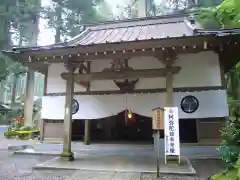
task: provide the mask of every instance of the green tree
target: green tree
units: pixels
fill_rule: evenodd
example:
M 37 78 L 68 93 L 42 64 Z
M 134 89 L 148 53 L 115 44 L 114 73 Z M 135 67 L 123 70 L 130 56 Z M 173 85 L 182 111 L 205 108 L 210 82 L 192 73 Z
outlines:
M 239 28 L 240 26 L 240 1 L 236 0 L 224 0 L 216 9 L 216 16 L 219 21 L 221 24 L 223 28 Z
M 91 0 L 85 1 L 87 0 L 78 0 L 80 1 L 72 0 L 54 0 L 54 2 L 51 6 L 47 7 L 45 7 L 45 9 L 43 13 L 44 18 L 48 21 L 48 25 L 50 29 L 51 28 L 55 30 L 55 43 L 56 43 L 60 42 L 69 37 L 71 37 L 75 36 L 80 33 L 82 25 L 84 24 L 93 23 L 106 20 L 106 16 L 103 16 L 104 13 L 100 11 L 102 9 L 98 7 L 105 1 L 101 0 L 95 1 L 95 3 Z M 109 18 L 109 16 L 107 20 L 111 20 Z
M 12 45 L 21 46 L 25 45 L 36 46 L 37 44 L 37 39 L 39 31 L 38 26 L 39 14 L 41 9 L 39 0 L 2 0 L 0 3 L 0 21 L 1 25 L 0 34 L 0 39 L 1 43 L 0 50 L 6 49 L 10 49 Z M 12 80 L 19 77 L 25 73 L 27 69 L 19 64 L 13 61 L 9 58 L 0 53 L 0 101 L 3 102 L 3 97 L 5 90 L 10 91 L 14 87 L 13 82 L 17 83 L 17 80 Z
M 222 159 L 230 165 L 228 170 L 222 173 L 220 173 L 212 177 L 212 180 L 229 179 L 240 179 L 240 70 L 239 72 L 240 67 L 240 63 L 238 63 L 237 66 L 232 69 L 226 74 L 227 78 L 227 89 L 229 100 L 229 111 L 230 115 L 229 119 L 228 124 L 222 131 L 222 145 L 220 148 L 222 151 Z M 240 16 L 240 1 L 236 0 L 224 0 L 220 5 L 206 9 L 200 8 L 195 11 L 194 12 L 198 20 L 205 28 L 209 28 L 216 27 L 216 23 L 210 23 L 215 21 L 219 24 L 219 28 L 239 28 Z

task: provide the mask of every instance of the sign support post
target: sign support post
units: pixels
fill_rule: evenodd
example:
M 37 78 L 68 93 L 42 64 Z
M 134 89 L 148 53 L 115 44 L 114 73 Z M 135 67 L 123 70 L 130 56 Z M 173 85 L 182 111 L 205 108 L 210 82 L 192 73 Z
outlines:
M 161 176 L 160 175 L 160 130 L 163 130 L 164 128 L 163 121 L 164 123 L 164 109 L 160 108 L 156 108 L 152 110 L 153 114 L 152 125 L 152 129 L 157 131 L 157 132 L 154 138 L 155 138 L 154 141 L 154 147 L 158 146 L 157 147 L 157 150 L 156 148 L 157 154 L 157 177 Z
M 156 135 L 157 141 L 157 177 L 161 176 L 160 175 L 160 167 L 159 169 L 160 163 L 160 148 L 159 150 L 160 146 L 159 148 L 160 144 L 160 139 L 159 141 L 160 137 L 160 132 L 161 131 L 157 130 L 157 137 Z

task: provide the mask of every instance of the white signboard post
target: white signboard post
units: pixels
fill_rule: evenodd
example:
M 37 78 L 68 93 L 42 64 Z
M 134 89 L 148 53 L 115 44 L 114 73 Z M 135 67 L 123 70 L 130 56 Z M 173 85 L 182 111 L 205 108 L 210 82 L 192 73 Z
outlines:
M 155 137 L 153 138 L 156 139 L 157 153 L 157 177 L 159 177 L 159 173 L 160 169 L 159 170 L 160 156 L 160 149 L 159 151 L 160 145 L 160 130 L 164 128 L 163 124 L 164 118 L 164 109 L 158 107 L 158 108 L 153 109 L 152 112 L 153 112 L 152 125 L 153 130 L 157 130 L 157 133 Z M 155 145 L 155 139 L 154 141 L 154 147 Z
M 164 110 L 164 129 L 165 147 L 165 164 L 167 164 L 167 156 L 178 156 L 179 162 L 180 165 L 180 150 L 179 131 L 179 122 L 178 107 L 165 107 Z

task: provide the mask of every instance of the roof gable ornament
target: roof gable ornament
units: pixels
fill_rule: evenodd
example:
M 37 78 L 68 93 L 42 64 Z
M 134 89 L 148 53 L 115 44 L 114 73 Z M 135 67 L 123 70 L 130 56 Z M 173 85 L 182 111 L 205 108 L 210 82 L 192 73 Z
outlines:
M 136 83 L 140 80 L 137 78 L 133 79 L 129 79 L 113 80 L 122 93 L 125 93 L 134 91 Z M 105 71 L 122 71 L 126 71 L 133 70 L 133 68 L 128 66 L 128 59 L 114 59 L 111 63 L 111 64 L 110 68 L 107 68 L 102 71 Z

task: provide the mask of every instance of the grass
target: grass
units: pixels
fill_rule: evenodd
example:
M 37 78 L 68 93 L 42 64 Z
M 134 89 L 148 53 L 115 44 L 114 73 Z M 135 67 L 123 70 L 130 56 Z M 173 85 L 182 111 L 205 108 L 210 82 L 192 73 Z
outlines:
M 238 175 L 237 177 L 238 169 L 236 168 L 234 168 L 225 172 L 219 173 L 213 176 L 212 176 L 211 180 L 239 180 Z

